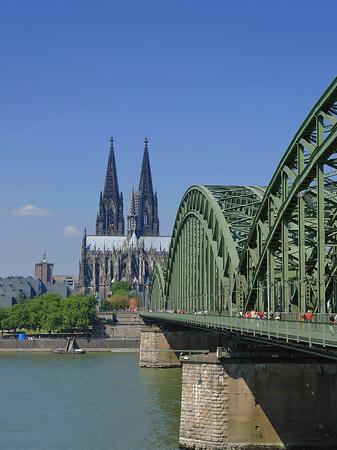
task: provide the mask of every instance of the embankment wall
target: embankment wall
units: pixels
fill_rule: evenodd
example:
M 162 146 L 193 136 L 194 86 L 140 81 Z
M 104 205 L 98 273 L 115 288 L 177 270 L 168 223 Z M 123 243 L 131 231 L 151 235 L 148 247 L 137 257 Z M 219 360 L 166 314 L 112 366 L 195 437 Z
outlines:
M 60 348 L 65 348 L 67 343 L 66 339 L 50 338 L 52 339 L 16 340 L 0 339 L 0 352 L 49 352 L 53 349 Z M 140 346 L 140 339 L 134 338 L 128 338 L 122 339 L 118 338 L 108 339 L 100 339 L 90 338 L 86 339 L 80 338 L 81 339 L 76 338 L 76 340 L 78 347 L 84 349 L 89 352 L 109 351 L 138 351 Z

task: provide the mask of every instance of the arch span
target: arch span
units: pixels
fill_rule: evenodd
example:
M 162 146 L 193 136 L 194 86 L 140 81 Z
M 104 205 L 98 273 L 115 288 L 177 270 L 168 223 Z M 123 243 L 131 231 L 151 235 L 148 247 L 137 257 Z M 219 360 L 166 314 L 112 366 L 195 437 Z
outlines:
M 193 186 L 187 190 L 180 204 L 174 225 L 163 292 L 158 295 L 158 290 L 152 292 L 151 299 L 155 296 L 162 308 L 176 310 L 229 311 L 254 309 L 293 312 L 310 308 L 317 312 L 337 311 L 336 303 L 337 189 L 337 77 L 313 108 L 288 147 L 267 187 L 237 186 Z

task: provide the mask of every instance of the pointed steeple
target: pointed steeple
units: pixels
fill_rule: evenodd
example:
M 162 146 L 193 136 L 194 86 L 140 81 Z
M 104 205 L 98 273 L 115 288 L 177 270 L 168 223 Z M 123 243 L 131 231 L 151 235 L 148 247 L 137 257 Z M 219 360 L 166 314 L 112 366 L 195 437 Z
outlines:
M 132 181 L 132 187 L 131 192 L 130 203 L 129 214 L 130 216 L 134 216 L 135 214 L 135 208 L 134 191 L 134 185 Z
M 154 197 L 148 148 L 148 139 L 145 137 L 145 145 L 140 179 L 139 190 L 137 194 L 138 202 L 137 212 L 138 218 L 138 227 L 137 227 L 139 235 L 148 236 L 159 236 L 159 226 L 157 196 Z
M 113 144 L 114 142 L 112 136 L 110 142 L 111 142 L 106 173 L 104 191 L 100 193 L 99 210 L 98 216 L 96 222 L 96 235 L 124 235 L 123 196 L 119 193 L 117 173 Z
M 130 200 L 129 214 L 127 218 L 127 236 L 129 240 L 133 234 L 134 233 L 136 233 L 137 223 L 137 215 L 135 201 L 134 185 L 132 181 L 132 184 Z
M 148 199 L 151 201 L 153 198 L 153 189 L 151 171 L 149 158 L 148 147 L 148 140 L 146 136 L 144 143 L 145 141 L 145 143 L 141 173 L 139 188 L 139 190 L 142 194 L 143 199 Z
M 114 145 L 113 147 L 114 140 L 112 136 L 109 143 L 111 143 L 106 173 L 105 184 L 104 189 L 104 193 L 103 197 L 107 199 L 108 198 L 118 198 L 119 194 L 117 172 L 114 151 Z

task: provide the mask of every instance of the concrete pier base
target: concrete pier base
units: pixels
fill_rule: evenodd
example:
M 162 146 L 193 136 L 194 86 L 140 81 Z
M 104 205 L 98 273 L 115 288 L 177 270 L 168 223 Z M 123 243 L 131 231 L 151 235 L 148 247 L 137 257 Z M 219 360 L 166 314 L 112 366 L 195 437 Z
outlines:
M 181 414 L 179 448 L 216 450 L 225 449 L 304 449 L 337 449 L 337 365 L 309 360 L 294 361 L 269 359 L 262 362 L 237 358 L 225 358 L 220 360 L 213 354 L 203 356 L 187 356 L 180 358 L 183 364 Z
M 174 367 L 180 367 L 179 355 L 173 352 L 170 344 L 168 341 L 167 337 L 159 328 L 154 327 L 141 330 L 140 350 L 139 365 L 141 367 L 163 368 Z
M 193 334 L 189 328 L 185 329 L 183 327 L 167 326 L 150 326 L 141 330 L 140 349 L 140 354 L 139 365 L 142 367 L 180 367 L 181 363 L 179 359 L 181 350 L 192 350 L 196 353 L 198 350 L 211 351 L 216 350 L 217 346 L 227 345 L 229 341 L 228 336 L 220 335 L 211 331 L 196 330 Z

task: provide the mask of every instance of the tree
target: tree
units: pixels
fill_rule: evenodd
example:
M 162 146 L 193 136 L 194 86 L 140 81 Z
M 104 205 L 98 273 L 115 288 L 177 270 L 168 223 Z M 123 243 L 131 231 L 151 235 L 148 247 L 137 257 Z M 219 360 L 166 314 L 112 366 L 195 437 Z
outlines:
M 114 309 L 114 307 L 111 301 L 107 300 L 103 300 L 100 306 L 100 310 L 103 311 L 110 311 Z
M 29 324 L 29 318 L 27 310 L 24 304 L 20 305 L 21 304 L 16 304 L 9 308 L 8 308 L 6 316 L 2 321 L 3 328 L 9 330 L 7 331 L 13 330 L 14 336 L 17 329 L 26 329 Z
M 94 295 L 88 296 L 83 295 L 85 294 L 75 294 L 66 299 L 62 299 L 61 304 L 63 323 L 64 327 L 70 329 L 73 335 L 75 330 L 81 330 L 87 332 L 91 326 L 95 324 L 97 320 L 97 316 L 96 309 L 97 301 Z
M 49 293 L 36 297 L 31 301 L 27 302 L 28 309 L 29 313 L 29 317 L 30 325 L 33 330 L 44 328 L 51 334 L 52 331 L 60 331 L 62 323 L 62 316 L 60 310 L 59 303 L 62 298 L 60 295 L 53 293 Z
M 3 325 L 4 319 L 6 318 L 7 314 L 7 309 L 3 308 L 0 308 L 0 321 L 1 333 L 3 337 L 3 330 L 6 328 Z
M 61 309 L 60 302 L 62 298 L 60 297 L 54 297 L 50 298 L 44 302 L 43 313 L 42 317 L 43 321 L 42 323 L 43 327 L 48 331 L 50 335 L 53 330 L 59 333 L 62 329 L 63 321 L 62 311 Z
M 112 294 L 111 300 L 112 306 L 113 304 L 114 309 L 121 309 L 125 308 L 129 306 L 129 297 L 125 295 L 117 294 L 113 295 Z
M 41 329 L 42 327 L 42 319 L 44 310 L 43 305 L 44 303 L 43 298 L 37 296 L 35 298 L 28 300 L 25 304 L 28 315 L 28 328 L 29 328 L 35 331 Z
M 21 304 L 26 303 L 24 302 L 28 299 L 27 298 L 26 294 L 22 291 L 20 291 L 15 300 L 16 300 L 16 303 Z
M 120 281 L 122 282 L 116 282 L 112 284 L 110 290 L 111 288 L 112 295 L 116 294 L 123 295 L 127 295 L 132 289 L 132 285 L 130 282 L 124 281 Z

